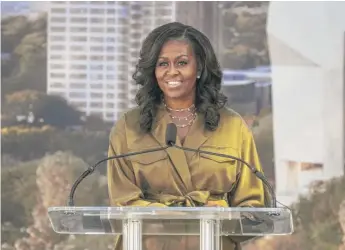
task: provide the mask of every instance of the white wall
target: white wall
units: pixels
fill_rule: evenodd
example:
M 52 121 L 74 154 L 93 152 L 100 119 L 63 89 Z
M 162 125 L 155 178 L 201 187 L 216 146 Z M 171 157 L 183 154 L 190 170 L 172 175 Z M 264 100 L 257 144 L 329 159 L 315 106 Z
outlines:
M 284 203 L 290 203 L 296 200 L 298 195 L 306 192 L 306 187 L 315 180 L 326 179 L 344 174 L 344 89 L 343 74 L 345 19 L 345 2 L 271 2 L 269 7 L 267 29 L 272 67 L 272 90 L 273 112 L 276 185 L 277 199 Z M 323 169 L 300 172 L 300 162 L 323 163 Z M 298 162 L 294 169 L 289 169 L 287 161 Z

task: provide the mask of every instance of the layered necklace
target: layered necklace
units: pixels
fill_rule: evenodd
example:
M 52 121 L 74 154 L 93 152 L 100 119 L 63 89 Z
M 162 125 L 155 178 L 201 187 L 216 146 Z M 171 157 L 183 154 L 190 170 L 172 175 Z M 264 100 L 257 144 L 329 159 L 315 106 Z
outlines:
M 167 109 L 172 120 L 176 125 L 178 127 L 182 128 L 187 127 L 192 125 L 196 118 L 196 108 L 194 104 L 193 103 L 190 107 L 181 109 L 174 109 L 167 106 L 165 102 L 164 103 L 166 109 Z

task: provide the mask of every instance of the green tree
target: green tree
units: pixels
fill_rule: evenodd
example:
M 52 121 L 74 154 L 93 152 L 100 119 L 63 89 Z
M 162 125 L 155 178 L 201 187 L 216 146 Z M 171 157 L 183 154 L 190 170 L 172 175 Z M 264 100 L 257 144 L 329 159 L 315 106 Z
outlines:
M 23 90 L 25 91 L 16 92 L 10 95 L 6 96 L 6 100 L 2 112 L 6 118 L 12 122 L 12 124 L 17 124 L 16 120 L 18 116 L 28 116 L 31 111 L 35 119 L 33 125 L 42 124 L 49 125 L 61 128 L 65 128 L 67 126 L 76 125 L 80 125 L 81 123 L 80 117 L 81 113 L 67 103 L 67 102 L 64 98 L 57 96 L 48 95 L 44 93 L 35 91 L 27 90 Z
M 13 245 L 16 241 L 16 248 L 29 249 L 48 249 L 61 241 L 64 237 L 53 232 L 50 226 L 47 215 L 47 208 L 53 206 L 62 206 L 66 205 L 69 192 L 74 181 L 86 170 L 88 165 L 82 160 L 67 152 L 59 152 L 46 156 L 41 160 L 2 170 L 2 195 L 1 199 L 2 203 L 2 227 L 3 241 Z M 78 206 L 106 205 L 108 203 L 106 183 L 105 184 L 99 174 L 96 172 L 83 181 L 79 186 L 75 194 L 75 204 Z M 23 239 L 23 234 L 19 229 L 23 227 L 27 229 Z
M 11 16 L 1 20 L 1 27 L 2 25 L 1 34 L 1 49 L 2 53 L 12 53 L 17 45 L 19 44 L 21 40 L 30 30 L 30 23 L 27 18 L 28 17 L 22 16 Z
M 36 195 L 37 191 L 36 180 L 36 170 L 39 163 L 39 159 L 34 161 L 30 161 L 9 167 L 5 168 L 1 168 L 1 219 L 2 227 L 1 232 L 2 238 L 2 242 L 8 242 L 12 244 L 18 238 L 23 236 L 23 233 L 19 230 L 23 227 L 27 227 L 32 221 L 31 212 L 36 202 Z
M 72 131 L 60 130 L 49 126 L 45 126 L 40 128 L 36 127 L 11 127 L 3 128 L 1 134 L 2 138 L 1 142 L 2 154 L 7 154 L 6 158 L 11 158 L 20 161 L 26 161 L 40 158 L 47 154 L 51 154 L 59 150 L 71 152 L 85 161 L 90 165 L 103 158 L 106 156 L 107 152 L 109 137 L 109 131 L 90 132 L 88 131 Z M 105 167 L 100 165 L 99 170 L 101 173 L 105 173 Z
M 86 117 L 84 122 L 83 124 L 83 128 L 90 131 L 106 131 L 110 130 L 113 125 L 113 122 L 108 122 L 104 121 L 101 117 L 95 115 L 91 115 Z
M 320 182 L 315 185 L 311 191 L 310 195 L 302 197 L 292 207 L 295 231 L 292 235 L 288 236 L 275 237 L 271 239 L 264 239 L 262 238 L 249 244 L 243 250 L 249 250 L 253 249 L 262 250 L 327 250 L 339 250 L 342 242 L 343 233 L 341 229 L 341 224 L 342 220 L 339 217 L 342 201 L 343 203 L 345 192 L 345 176 L 344 176 L 325 182 Z
M 340 206 L 339 213 L 338 212 L 339 222 L 340 224 L 343 232 L 343 236 L 341 246 L 340 244 L 339 250 L 345 250 L 345 199 L 341 202 Z
M 222 56 L 223 60 L 223 67 L 235 69 L 239 69 L 252 68 L 261 65 L 266 65 L 270 64 L 267 46 L 266 25 L 267 12 L 265 8 L 267 8 L 268 4 L 267 2 L 232 2 L 232 4 L 225 4 L 223 13 L 224 13 L 223 19 L 222 19 L 224 27 L 223 34 L 223 43 L 225 48 L 224 53 Z
M 22 40 L 20 44 L 16 47 L 14 51 L 15 55 L 19 57 L 20 63 L 20 67 L 21 71 L 20 73 L 26 72 L 30 69 L 32 68 L 32 62 L 39 62 L 42 60 L 46 60 L 46 33 L 41 31 L 42 32 L 38 31 L 38 32 L 27 34 Z
M 23 16 L 17 16 L 6 18 L 1 20 L 2 27 L 1 34 L 1 43 L 2 41 L 1 52 L 7 56 L 2 57 L 2 75 L 1 73 L 2 87 L 1 96 L 3 101 L 6 95 L 18 91 L 27 89 L 45 92 L 46 90 L 46 76 L 47 72 L 46 67 L 46 18 L 46 14 L 42 14 L 37 19 L 29 20 Z

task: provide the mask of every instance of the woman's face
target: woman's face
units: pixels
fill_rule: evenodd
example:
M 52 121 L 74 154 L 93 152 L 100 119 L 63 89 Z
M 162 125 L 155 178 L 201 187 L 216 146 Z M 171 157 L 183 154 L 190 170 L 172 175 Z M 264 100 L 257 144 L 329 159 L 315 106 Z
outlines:
M 181 102 L 192 103 L 194 102 L 196 85 L 197 69 L 197 62 L 192 47 L 186 41 L 172 40 L 165 43 L 162 48 L 156 65 L 155 74 L 158 84 L 164 95 L 165 100 L 167 103 L 176 101 Z

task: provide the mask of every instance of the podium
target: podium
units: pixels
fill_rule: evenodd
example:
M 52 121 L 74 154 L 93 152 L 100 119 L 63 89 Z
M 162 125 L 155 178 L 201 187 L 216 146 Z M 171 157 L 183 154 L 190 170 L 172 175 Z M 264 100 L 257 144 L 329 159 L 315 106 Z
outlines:
M 235 236 L 252 237 L 273 235 L 287 235 L 293 233 L 293 223 L 291 211 L 286 208 L 269 208 L 235 207 L 230 208 L 216 207 L 107 207 L 50 207 L 48 210 L 48 215 L 54 231 L 63 234 L 106 234 L 121 235 L 123 238 L 123 250 L 145 250 L 144 240 L 148 238 L 167 239 L 171 238 L 171 241 L 185 237 L 198 237 L 199 249 L 204 250 L 222 250 L 220 237 L 227 236 Z

